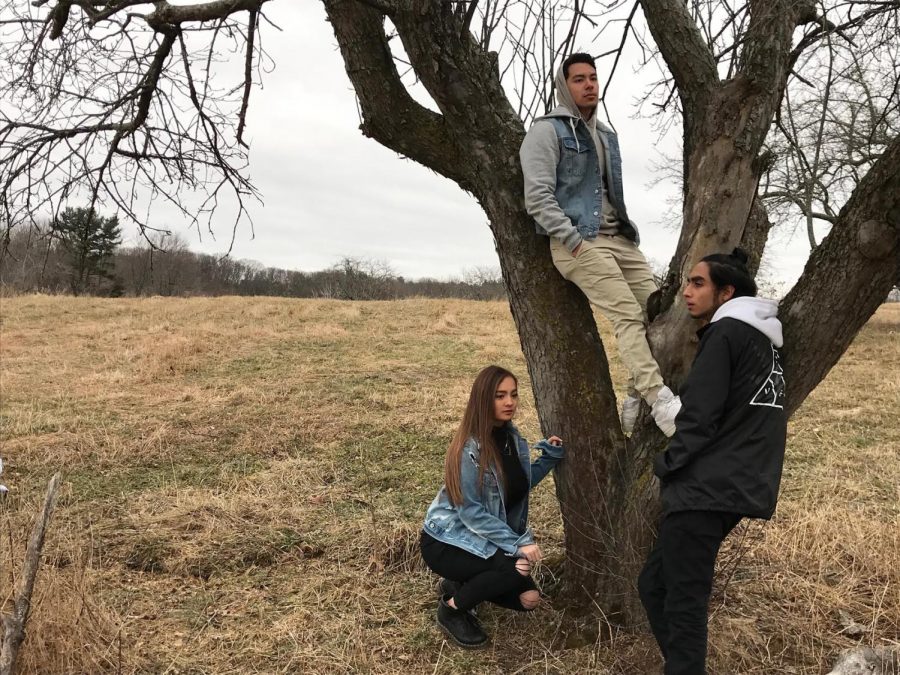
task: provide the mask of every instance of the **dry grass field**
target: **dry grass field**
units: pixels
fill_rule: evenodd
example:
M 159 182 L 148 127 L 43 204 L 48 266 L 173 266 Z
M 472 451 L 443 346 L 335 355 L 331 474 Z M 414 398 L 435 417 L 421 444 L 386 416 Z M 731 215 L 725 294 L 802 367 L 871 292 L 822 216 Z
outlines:
M 24 673 L 439 673 L 464 672 L 657 673 L 661 664 L 649 633 L 621 631 L 587 644 L 567 639 L 565 608 L 551 596 L 536 614 L 522 616 L 486 607 L 481 614 L 493 641 L 487 650 L 467 653 L 445 644 L 434 623 L 435 580 L 417 560 L 416 537 L 425 507 L 440 484 L 444 450 L 476 370 L 492 361 L 506 365 L 522 376 L 520 426 L 532 441 L 539 432 L 521 352 L 506 304 L 426 300 L 368 303 L 250 298 L 186 299 L 102 299 L 26 296 L 1 299 L 2 454 L 10 495 L 0 503 L 0 603 L 6 603 L 46 481 L 60 468 L 65 480 L 45 549 L 29 633 L 19 660 Z M 841 649 L 857 644 L 898 643 L 900 630 L 900 304 L 880 308 L 839 364 L 792 419 L 781 503 L 773 522 L 747 524 L 730 538 L 723 553 L 711 624 L 711 673 L 819 675 Z M 551 480 L 538 488 L 532 522 L 547 554 L 559 558 L 562 531 Z M 865 628 L 857 638 L 843 634 L 842 611 Z M 558 567 L 549 563 L 538 574 L 550 589 Z

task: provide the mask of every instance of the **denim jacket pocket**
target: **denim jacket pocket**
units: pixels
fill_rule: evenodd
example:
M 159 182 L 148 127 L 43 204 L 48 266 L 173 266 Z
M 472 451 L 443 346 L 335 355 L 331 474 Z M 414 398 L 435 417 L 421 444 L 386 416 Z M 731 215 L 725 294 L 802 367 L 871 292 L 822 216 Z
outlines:
M 435 518 L 431 518 L 426 520 L 425 526 L 425 530 L 435 536 L 440 536 L 445 533 L 447 528 Z
M 564 137 L 561 139 L 562 145 L 562 151 L 560 161 L 562 171 L 566 174 L 573 176 L 584 176 L 588 170 L 591 156 L 591 145 L 574 137 Z

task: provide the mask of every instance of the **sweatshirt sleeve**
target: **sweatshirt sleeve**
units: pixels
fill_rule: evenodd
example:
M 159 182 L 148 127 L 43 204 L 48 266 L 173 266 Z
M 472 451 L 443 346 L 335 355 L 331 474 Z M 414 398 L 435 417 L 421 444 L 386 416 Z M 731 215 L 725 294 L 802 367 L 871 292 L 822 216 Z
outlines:
M 582 242 L 582 238 L 569 217 L 565 215 L 556 198 L 556 173 L 559 160 L 559 143 L 553 123 L 543 120 L 535 123 L 527 133 L 520 149 L 520 158 L 524 180 L 524 198 L 527 211 L 547 233 L 562 242 L 571 253 Z
M 679 469 L 688 465 L 707 448 L 715 436 L 724 416 L 726 401 L 730 390 L 731 370 L 731 351 L 726 332 L 711 328 L 704 337 L 689 374 L 680 392 L 682 407 L 676 418 L 676 432 L 666 451 L 655 458 L 654 472 L 663 482 Z

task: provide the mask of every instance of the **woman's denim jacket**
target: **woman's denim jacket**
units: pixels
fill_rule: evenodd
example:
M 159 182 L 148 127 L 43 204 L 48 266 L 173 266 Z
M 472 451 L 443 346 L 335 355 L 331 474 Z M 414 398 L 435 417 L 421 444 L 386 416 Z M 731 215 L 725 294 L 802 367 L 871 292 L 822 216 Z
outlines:
M 492 466 L 484 472 L 483 480 L 479 480 L 479 444 L 471 437 L 464 446 L 461 455 L 460 479 L 463 502 L 459 507 L 452 503 L 444 485 L 427 510 L 423 530 L 438 540 L 484 558 L 489 558 L 499 549 L 510 555 L 517 555 L 518 548 L 534 543 L 533 533 L 527 528 L 528 506 L 528 494 L 507 513 L 502 487 L 498 483 L 496 470 Z M 507 428 L 515 442 L 519 459 L 532 489 L 563 459 L 564 449 L 543 440 L 534 446 L 541 450 L 541 455 L 531 463 L 529 447 L 513 424 L 508 424 Z

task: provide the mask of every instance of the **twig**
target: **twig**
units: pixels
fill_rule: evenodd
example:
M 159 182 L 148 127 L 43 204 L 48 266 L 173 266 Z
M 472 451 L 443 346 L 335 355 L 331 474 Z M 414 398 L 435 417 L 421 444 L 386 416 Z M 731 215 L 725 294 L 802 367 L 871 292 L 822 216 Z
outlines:
M 246 115 L 250 97 L 252 81 L 252 69 L 255 35 L 257 19 L 257 13 L 254 9 L 249 12 L 248 29 L 245 64 L 244 89 L 236 137 L 238 143 L 247 148 L 247 143 L 244 141 L 243 136 L 246 120 Z

